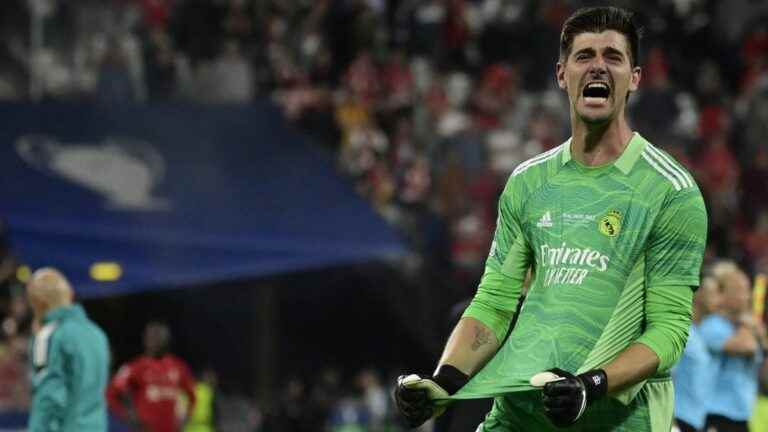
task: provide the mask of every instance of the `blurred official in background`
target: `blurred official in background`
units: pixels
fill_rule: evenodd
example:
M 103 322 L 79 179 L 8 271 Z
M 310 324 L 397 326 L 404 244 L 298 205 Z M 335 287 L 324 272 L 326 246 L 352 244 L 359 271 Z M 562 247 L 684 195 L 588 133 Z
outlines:
M 28 430 L 32 432 L 91 432 L 107 430 L 107 406 L 104 396 L 109 374 L 109 352 L 108 339 L 102 330 L 88 318 L 80 305 L 72 304 L 73 290 L 65 277 L 55 269 L 43 268 L 33 274 L 27 286 L 27 294 L 35 319 L 35 332 L 31 345 L 31 352 L 33 396 L 30 412 Z
M 189 410 L 189 420 L 183 432 L 214 432 L 217 420 L 216 399 L 216 389 L 218 381 L 218 377 L 216 373 L 213 369 L 205 369 L 202 373 L 195 387 L 195 396 L 196 400 L 193 410 Z
M 195 391 L 195 381 L 186 362 L 170 353 L 171 333 L 166 324 L 151 322 L 145 327 L 144 338 L 145 354 L 122 366 L 111 382 L 107 393 L 110 409 L 121 418 L 128 421 L 134 431 L 161 432 L 177 432 L 181 430 L 195 407 L 196 398 Z M 180 398 L 185 394 L 188 400 L 187 409 L 181 409 L 182 405 Z
M 703 279 L 700 287 L 695 294 L 692 322 L 686 346 L 679 362 L 672 371 L 675 393 L 674 415 L 677 431 L 684 432 L 694 432 L 703 430 L 707 415 L 707 401 L 711 396 L 714 389 L 714 381 L 716 377 L 713 373 L 713 358 L 699 332 L 698 326 L 704 318 L 718 311 L 722 301 L 722 296 L 717 282 L 714 278 L 708 277 Z
M 712 274 L 717 281 L 723 297 L 721 310 L 705 319 L 699 326 L 699 332 L 714 360 L 710 373 L 716 374 L 714 390 L 708 398 L 708 414 L 706 430 L 713 432 L 747 432 L 749 419 L 757 397 L 758 385 L 758 370 L 762 362 L 766 331 L 763 323 L 752 316 L 751 311 L 752 306 L 749 279 L 746 274 L 732 262 L 719 262 L 713 267 Z

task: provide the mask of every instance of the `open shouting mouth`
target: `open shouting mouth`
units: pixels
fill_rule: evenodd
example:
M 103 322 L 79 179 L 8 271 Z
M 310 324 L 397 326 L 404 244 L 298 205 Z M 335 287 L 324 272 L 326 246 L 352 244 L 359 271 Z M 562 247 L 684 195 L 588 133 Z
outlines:
M 611 91 L 610 85 L 604 81 L 592 81 L 585 85 L 582 91 L 582 95 L 587 105 L 601 105 L 605 103 L 610 95 Z

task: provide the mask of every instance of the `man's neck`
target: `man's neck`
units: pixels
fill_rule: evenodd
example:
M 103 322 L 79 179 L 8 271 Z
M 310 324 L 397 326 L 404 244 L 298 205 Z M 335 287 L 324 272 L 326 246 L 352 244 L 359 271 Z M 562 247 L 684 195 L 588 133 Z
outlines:
M 58 305 L 53 305 L 42 307 L 38 313 L 38 318 L 41 324 L 48 314 L 55 310 L 60 308 L 69 306 L 69 304 L 56 304 Z
M 598 166 L 610 163 L 619 158 L 631 139 L 633 133 L 623 116 L 620 116 L 605 124 L 594 125 L 572 118 L 572 131 L 571 152 L 572 158 L 587 166 Z

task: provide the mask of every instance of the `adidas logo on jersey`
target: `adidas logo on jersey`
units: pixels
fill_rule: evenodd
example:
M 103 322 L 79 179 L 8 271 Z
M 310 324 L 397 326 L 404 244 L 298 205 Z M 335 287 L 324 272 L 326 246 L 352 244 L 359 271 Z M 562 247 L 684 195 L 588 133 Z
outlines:
M 548 227 L 552 227 L 553 225 L 551 216 L 550 211 L 546 211 L 539 221 L 537 223 L 537 227 L 542 228 Z

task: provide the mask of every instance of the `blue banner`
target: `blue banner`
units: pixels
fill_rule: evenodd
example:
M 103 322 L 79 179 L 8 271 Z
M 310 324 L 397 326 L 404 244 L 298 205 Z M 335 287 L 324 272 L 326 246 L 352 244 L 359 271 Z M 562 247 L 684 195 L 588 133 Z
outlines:
M 79 296 L 91 297 L 260 276 L 364 261 L 401 254 L 405 249 L 391 228 L 336 173 L 331 159 L 286 126 L 278 110 L 267 100 L 247 107 L 173 106 L 20 105 L 0 104 L 3 125 L 0 129 L 0 216 L 8 222 L 14 251 L 33 268 L 50 264 L 63 270 L 73 281 Z

